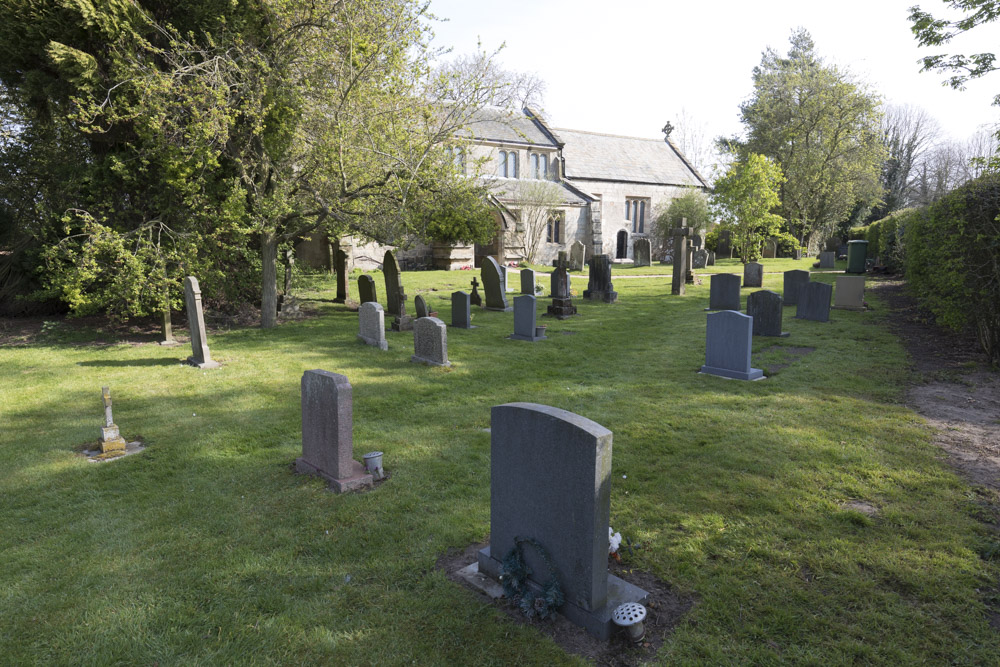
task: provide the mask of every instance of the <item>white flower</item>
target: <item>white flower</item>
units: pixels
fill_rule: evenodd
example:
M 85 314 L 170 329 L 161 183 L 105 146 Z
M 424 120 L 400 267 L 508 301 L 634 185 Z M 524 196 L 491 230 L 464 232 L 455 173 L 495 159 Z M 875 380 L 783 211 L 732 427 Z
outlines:
M 609 526 L 609 555 L 617 552 L 622 541 L 622 537 L 620 533 L 614 533 L 612 528 Z

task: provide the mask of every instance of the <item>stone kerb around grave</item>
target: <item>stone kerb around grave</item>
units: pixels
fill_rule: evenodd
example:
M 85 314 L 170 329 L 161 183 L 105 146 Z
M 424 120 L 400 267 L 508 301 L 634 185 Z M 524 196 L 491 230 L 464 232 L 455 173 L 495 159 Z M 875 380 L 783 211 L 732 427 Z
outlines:
M 612 630 L 611 613 L 620 603 L 645 601 L 649 593 L 608 573 L 608 532 L 610 512 L 612 453 L 612 433 L 603 426 L 574 413 L 548 406 L 529 403 L 514 403 L 492 407 L 491 428 L 490 545 L 478 553 L 479 572 L 498 580 L 503 571 L 503 560 L 515 545 L 515 538 L 536 540 L 547 552 L 567 602 L 558 611 L 600 639 L 608 639 Z M 524 562 L 532 569 L 527 583 L 537 590 L 549 581 L 549 568 L 533 547 L 523 547 Z

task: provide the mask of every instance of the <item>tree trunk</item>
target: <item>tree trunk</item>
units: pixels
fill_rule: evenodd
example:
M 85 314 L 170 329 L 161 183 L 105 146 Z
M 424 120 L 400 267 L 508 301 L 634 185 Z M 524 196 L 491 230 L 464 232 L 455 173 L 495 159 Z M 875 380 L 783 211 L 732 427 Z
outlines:
M 277 253 L 278 241 L 274 233 L 263 233 L 261 239 L 262 279 L 261 328 L 272 328 L 276 326 L 277 318 Z

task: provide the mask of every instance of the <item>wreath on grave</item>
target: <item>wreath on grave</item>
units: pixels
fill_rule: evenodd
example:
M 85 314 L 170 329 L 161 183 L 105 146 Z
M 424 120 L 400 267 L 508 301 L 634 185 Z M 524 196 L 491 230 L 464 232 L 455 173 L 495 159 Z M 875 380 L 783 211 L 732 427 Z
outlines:
M 539 542 L 533 538 L 514 537 L 514 545 L 503 559 L 500 579 L 505 595 L 517 605 L 527 618 L 539 617 L 544 620 L 565 603 L 565 598 L 549 555 Z M 542 587 L 542 592 L 536 593 L 525 583 L 533 571 L 525 562 L 522 544 L 533 546 L 548 568 L 550 577 Z

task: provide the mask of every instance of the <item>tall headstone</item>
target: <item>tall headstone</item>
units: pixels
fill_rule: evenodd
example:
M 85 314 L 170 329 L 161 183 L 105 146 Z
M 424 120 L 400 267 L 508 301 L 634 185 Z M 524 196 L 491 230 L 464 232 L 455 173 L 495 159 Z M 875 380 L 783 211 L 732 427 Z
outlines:
M 547 309 L 547 315 L 553 316 L 560 320 L 568 318 L 578 313 L 576 307 L 572 305 L 571 296 L 570 275 L 564 266 L 560 266 L 552 273 L 551 280 L 551 291 L 552 303 Z
M 403 288 L 401 280 L 401 271 L 397 260 L 394 254 L 391 250 L 387 250 L 384 257 L 383 266 L 383 271 L 386 289 L 386 298 L 387 304 L 386 311 L 389 315 L 398 316 L 405 314 L 405 297 L 403 294 Z
M 637 267 L 651 266 L 651 244 L 649 238 L 636 238 L 633 243 L 633 264 Z
M 358 461 L 353 460 L 353 411 L 352 388 L 346 376 L 322 370 L 309 370 L 304 373 L 301 381 L 302 431 L 303 453 L 295 462 L 297 472 L 317 475 L 325 479 L 337 493 L 373 485 L 373 478 Z
M 358 285 L 359 299 L 361 304 L 372 302 L 377 302 L 377 292 L 374 280 L 370 275 L 364 274 L 358 277 Z
M 168 303 L 161 312 L 161 324 L 162 340 L 158 342 L 162 346 L 174 346 L 179 344 L 177 340 L 173 337 L 171 311 L 169 304 Z
M 505 294 L 506 293 L 514 290 L 508 287 L 508 267 L 504 265 L 499 265 L 501 278 L 502 290 Z
M 536 275 L 534 270 L 530 269 L 521 269 L 520 273 L 521 293 L 534 295 L 536 288 Z
M 686 275 L 688 271 L 687 261 L 688 255 L 687 250 L 688 238 L 691 233 L 690 228 L 684 227 L 677 227 L 672 230 L 673 240 L 673 264 L 671 290 L 671 295 L 685 295 Z
M 444 322 L 435 317 L 425 317 L 416 320 L 413 326 L 414 336 L 414 355 L 410 358 L 413 362 L 439 366 L 451 366 L 447 354 L 447 328 Z
M 727 310 L 708 314 L 707 318 L 706 335 L 706 360 L 700 372 L 728 378 L 744 380 L 755 380 L 763 377 L 763 371 L 751 367 L 752 339 L 752 318 L 736 311 Z
M 569 257 L 569 270 L 576 271 L 582 270 L 586 263 L 586 246 L 581 241 L 577 240 L 570 246 Z
M 422 295 L 417 295 L 414 300 L 415 314 L 417 318 L 428 317 L 430 312 L 427 306 L 426 301 Z
M 512 310 L 507 301 L 501 268 L 493 257 L 487 256 L 483 260 L 481 272 L 485 296 L 485 309 L 489 310 L 507 312 Z
M 471 323 L 471 308 L 470 295 L 463 291 L 457 291 L 452 293 L 451 301 L 452 303 L 452 327 L 467 329 L 475 328 Z
M 783 273 L 783 301 L 784 305 L 798 305 L 801 292 L 809 282 L 810 276 L 809 272 L 804 270 L 791 270 Z
M 376 302 L 365 302 L 359 308 L 359 333 L 357 338 L 368 345 L 377 347 L 382 350 L 388 350 L 385 334 L 384 313 L 382 306 Z
M 749 295 L 747 301 L 747 315 L 752 318 L 752 325 L 753 335 L 780 337 L 788 337 L 788 333 L 782 331 L 783 301 L 781 296 L 775 292 L 767 290 L 760 290 Z
M 821 282 L 811 281 L 800 291 L 795 318 L 823 322 L 828 322 L 833 288 L 830 284 Z
M 104 409 L 104 425 L 101 430 L 101 434 L 99 439 L 99 443 L 102 454 L 109 454 L 124 453 L 126 449 L 126 441 L 120 436 L 119 427 L 113 422 L 112 407 L 112 402 L 109 387 L 105 386 L 102 389 L 102 397 Z
M 824 269 L 835 269 L 836 251 L 826 251 L 819 254 L 819 268 Z
M 692 253 L 692 269 L 702 269 L 706 268 L 709 254 L 707 250 L 699 249 Z
M 692 270 L 693 264 L 693 258 L 694 248 L 689 244 L 686 250 L 685 277 L 685 284 L 694 284 L 694 275 Z
M 710 300 L 709 307 L 705 310 L 732 310 L 739 311 L 741 306 L 740 301 L 740 279 L 737 274 L 713 274 L 710 279 Z
M 719 258 L 726 259 L 732 258 L 732 249 L 731 230 L 719 230 L 719 237 L 716 251 Z
M 211 359 L 207 339 L 200 287 L 196 278 L 188 275 L 185 280 L 185 298 L 192 349 L 192 354 L 186 361 L 192 365 L 202 369 L 217 368 L 221 364 Z
M 546 339 L 545 335 L 539 335 L 536 326 L 536 296 L 526 294 L 514 298 L 514 333 L 508 337 L 515 340 L 521 340 L 533 342 Z
M 763 273 L 763 265 L 756 262 L 750 262 L 744 265 L 743 287 L 762 287 Z
M 838 276 L 836 279 L 836 287 L 834 297 L 834 308 L 847 310 L 864 311 L 864 298 L 865 276 Z
M 618 294 L 614 289 L 611 279 L 611 261 L 608 255 L 603 254 L 593 256 L 590 261 L 588 289 L 584 291 L 583 296 L 586 299 L 611 303 L 616 302 Z
M 489 546 L 478 553 L 479 572 L 496 579 L 503 574 L 503 560 L 515 547 L 515 539 L 535 539 L 548 555 L 566 602 L 559 612 L 600 639 L 607 639 L 612 631 L 611 612 L 623 602 L 645 602 L 649 593 L 608 573 L 608 528 L 610 521 L 612 453 L 612 432 L 595 422 L 565 410 L 531 403 L 512 403 L 491 408 L 491 501 Z M 529 570 L 528 581 L 543 587 L 550 578 L 549 568 L 535 549 L 525 545 L 522 552 Z
M 334 300 L 335 303 L 346 303 L 350 298 L 349 290 L 348 271 L 349 258 L 344 249 L 338 244 L 335 249 L 335 265 L 337 288 L 336 298 Z
M 474 276 L 471 282 L 472 290 L 470 297 L 470 304 L 481 307 L 483 306 L 482 298 L 478 291 L 479 284 L 476 278 Z

